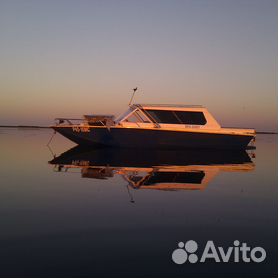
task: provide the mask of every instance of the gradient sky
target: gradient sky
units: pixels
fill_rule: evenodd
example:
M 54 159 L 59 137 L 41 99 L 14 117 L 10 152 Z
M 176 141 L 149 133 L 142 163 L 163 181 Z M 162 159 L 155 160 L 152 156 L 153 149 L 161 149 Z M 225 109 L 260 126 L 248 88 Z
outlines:
M 38 1 L 26 1 L 0 0 L 0 124 L 32 124 L 51 125 L 54 117 L 78 117 L 84 114 L 97 113 L 117 114 L 126 109 L 133 87 L 138 86 L 139 90 L 134 102 L 158 103 L 201 104 L 207 107 L 223 126 L 248 127 L 270 131 L 277 130 L 277 94 L 276 90 L 277 62 L 277 0 L 271 0 L 228 0 L 185 0 L 181 1 L 169 0 L 83 1 L 57 0 Z

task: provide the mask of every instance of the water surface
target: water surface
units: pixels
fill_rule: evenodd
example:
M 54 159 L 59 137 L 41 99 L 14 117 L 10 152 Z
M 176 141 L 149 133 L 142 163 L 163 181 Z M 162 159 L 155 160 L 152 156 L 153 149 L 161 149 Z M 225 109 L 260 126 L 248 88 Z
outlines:
M 0 212 L 1 218 L 0 241 L 1 277 L 132 277 L 202 277 L 206 276 L 219 277 L 273 277 L 277 270 L 277 135 L 258 135 L 256 143 L 257 149 L 249 154 L 244 153 L 172 151 L 168 152 L 125 150 L 100 150 L 72 149 L 74 145 L 59 135 L 55 135 L 49 149 L 46 145 L 52 133 L 50 129 L 22 129 L 0 128 L 1 165 L 0 186 Z M 171 259 L 172 253 L 177 247 L 178 242 L 190 240 L 195 240 L 201 249 L 209 239 L 226 248 L 233 245 L 234 240 L 247 243 L 251 246 L 261 246 L 266 250 L 267 258 L 261 263 L 216 263 L 212 261 L 201 263 L 177 265 Z

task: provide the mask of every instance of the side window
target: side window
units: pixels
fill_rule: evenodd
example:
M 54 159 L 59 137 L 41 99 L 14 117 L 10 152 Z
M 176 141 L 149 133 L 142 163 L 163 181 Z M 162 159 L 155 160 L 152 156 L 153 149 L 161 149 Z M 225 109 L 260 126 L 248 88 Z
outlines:
M 172 111 L 164 110 L 148 109 L 146 110 L 145 110 L 148 115 L 158 123 L 171 124 L 179 124 L 198 125 L 205 125 L 207 122 L 203 112 L 195 111 Z
M 141 122 L 146 123 L 150 123 L 150 121 L 142 111 L 138 110 L 137 112 L 136 110 L 136 113 L 141 120 Z
M 179 120 L 173 112 L 174 111 L 160 110 L 146 110 L 156 122 L 160 123 L 171 124 L 181 124 L 180 120 Z
M 180 119 L 183 124 L 196 125 L 205 125 L 207 122 L 205 117 L 203 113 L 204 112 L 186 111 L 175 111 L 175 113 L 179 119 Z
M 141 123 L 148 123 L 150 122 L 146 116 L 145 114 L 138 110 L 135 110 L 128 118 L 124 120 L 124 122 Z
M 136 123 L 141 121 L 137 118 L 136 114 L 132 113 L 134 114 L 132 114 L 127 118 L 123 121 L 125 122 L 129 122 Z

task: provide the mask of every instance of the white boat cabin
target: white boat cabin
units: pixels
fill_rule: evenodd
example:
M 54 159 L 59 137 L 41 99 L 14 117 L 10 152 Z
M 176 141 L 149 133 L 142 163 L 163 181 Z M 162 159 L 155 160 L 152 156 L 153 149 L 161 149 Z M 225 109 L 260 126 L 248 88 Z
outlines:
M 205 129 L 211 129 L 216 130 L 222 128 L 219 124 L 209 112 L 206 108 L 198 105 L 191 106 L 179 105 L 164 105 L 142 104 L 134 104 L 123 114 L 115 120 L 115 124 L 118 125 L 129 128 L 135 127 L 146 128 L 150 128 L 157 127 L 155 128 L 180 129 L 188 128 Z

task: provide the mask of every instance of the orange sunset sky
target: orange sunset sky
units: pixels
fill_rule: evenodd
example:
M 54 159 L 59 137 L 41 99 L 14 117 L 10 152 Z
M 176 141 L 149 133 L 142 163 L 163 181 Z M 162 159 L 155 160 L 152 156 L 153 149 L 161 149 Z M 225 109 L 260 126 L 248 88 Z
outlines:
M 52 125 L 54 117 L 79 117 L 84 114 L 97 113 L 119 114 L 126 108 L 132 93 L 132 87 L 139 87 L 135 102 L 154 103 L 199 104 L 206 106 L 223 126 L 248 127 L 263 131 L 277 131 L 277 1 L 242 0 L 228 1 L 223 0 L 143 1 L 54 1 L 0 1 L 0 125 Z

